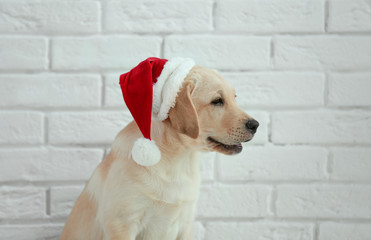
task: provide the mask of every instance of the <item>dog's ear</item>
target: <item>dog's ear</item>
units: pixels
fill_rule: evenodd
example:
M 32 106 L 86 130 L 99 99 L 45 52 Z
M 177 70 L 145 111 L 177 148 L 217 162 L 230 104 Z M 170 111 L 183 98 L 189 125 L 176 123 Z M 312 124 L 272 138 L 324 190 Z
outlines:
M 192 138 L 197 138 L 199 135 L 199 127 L 198 116 L 194 105 L 191 99 L 191 93 L 195 87 L 192 82 L 186 82 L 178 94 L 174 108 L 171 109 L 169 113 L 169 118 L 171 125 L 181 133 L 185 134 Z

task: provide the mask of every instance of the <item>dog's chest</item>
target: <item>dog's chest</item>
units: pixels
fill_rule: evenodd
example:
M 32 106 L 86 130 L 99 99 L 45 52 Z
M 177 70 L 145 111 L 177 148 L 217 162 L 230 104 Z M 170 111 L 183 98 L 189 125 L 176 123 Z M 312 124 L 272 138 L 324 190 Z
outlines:
M 152 190 L 150 197 L 150 205 L 146 208 L 145 213 L 141 221 L 143 228 L 138 238 L 136 238 L 142 240 L 151 239 L 174 240 L 179 236 L 186 231 L 190 224 L 192 223 L 194 210 L 198 198 L 200 183 L 200 177 L 198 172 L 194 175 L 190 176 L 183 175 L 175 177 L 167 181 L 163 179 L 157 178 L 152 179 L 150 186 Z
M 200 185 L 197 179 L 186 179 L 188 180 L 175 181 L 170 184 L 158 182 L 152 182 L 156 185 L 161 187 L 154 188 L 153 194 L 151 198 L 168 204 L 175 205 L 180 205 L 184 203 L 187 203 L 196 201 L 198 197 L 199 189 Z
M 170 204 L 180 204 L 186 202 L 193 202 L 197 200 L 199 192 L 200 182 L 201 183 L 199 166 L 198 157 L 194 157 L 178 162 L 188 162 L 188 164 L 179 164 L 172 167 L 166 170 L 157 171 L 153 174 L 147 175 L 146 179 L 143 181 L 146 182 L 146 191 L 151 199 L 158 200 Z
M 142 220 L 142 224 L 143 228 L 139 235 L 137 236 L 136 240 L 148 240 L 153 239 L 170 240 L 174 240 L 186 232 L 192 220 L 194 210 L 195 202 L 186 202 L 178 204 L 169 204 L 161 202 L 155 202 L 151 208 L 147 210 Z

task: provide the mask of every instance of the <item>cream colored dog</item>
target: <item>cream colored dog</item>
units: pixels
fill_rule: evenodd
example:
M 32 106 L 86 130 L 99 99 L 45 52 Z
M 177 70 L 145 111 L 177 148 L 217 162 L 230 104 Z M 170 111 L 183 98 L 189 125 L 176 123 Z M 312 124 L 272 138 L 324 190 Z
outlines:
M 175 107 L 170 110 L 168 119 L 161 121 L 152 121 L 151 137 L 159 147 L 162 157 L 159 163 L 150 167 L 139 166 L 131 158 L 131 149 L 135 140 L 142 136 L 135 122 L 132 122 L 120 132 L 116 138 L 108 155 L 97 168 L 74 206 L 62 233 L 60 240 L 90 240 L 94 239 L 147 240 L 192 240 L 192 224 L 200 183 L 200 176 L 198 151 L 215 151 L 225 154 L 236 154 L 242 150 L 241 142 L 246 142 L 252 139 L 259 123 L 251 118 L 238 107 L 235 100 L 235 91 L 217 72 L 195 65 L 187 76 L 177 97 Z

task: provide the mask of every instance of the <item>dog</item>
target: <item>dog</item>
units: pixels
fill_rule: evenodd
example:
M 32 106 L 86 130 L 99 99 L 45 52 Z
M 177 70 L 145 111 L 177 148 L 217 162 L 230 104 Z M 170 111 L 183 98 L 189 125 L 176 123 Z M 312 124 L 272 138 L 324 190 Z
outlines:
M 236 93 L 223 77 L 213 70 L 195 65 L 184 80 L 176 98 L 175 106 L 169 110 L 168 118 L 162 121 L 152 120 L 151 131 L 152 139 L 156 142 L 161 152 L 161 160 L 154 166 L 142 166 L 133 161 L 130 153 L 136 139 L 142 136 L 137 125 L 134 121 L 130 123 L 116 136 L 109 153 L 95 170 L 75 204 L 62 232 L 61 240 L 158 240 L 191 240 L 193 219 L 201 181 L 198 154 L 203 151 L 214 151 L 228 155 L 236 154 L 242 151 L 242 142 L 251 141 L 258 127 L 259 123 L 239 108 L 236 102 Z

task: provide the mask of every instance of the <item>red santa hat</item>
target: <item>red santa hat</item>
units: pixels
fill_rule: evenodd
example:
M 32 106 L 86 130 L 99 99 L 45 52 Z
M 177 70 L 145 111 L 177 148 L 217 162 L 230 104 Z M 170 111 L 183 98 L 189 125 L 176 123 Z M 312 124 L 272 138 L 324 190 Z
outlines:
M 161 160 L 161 152 L 153 140 L 151 140 L 151 118 L 163 121 L 168 118 L 168 114 L 170 109 L 175 106 L 176 97 L 178 92 L 182 86 L 183 81 L 195 64 L 192 59 L 180 58 L 176 58 L 168 60 L 151 57 L 143 61 L 129 72 L 121 75 L 120 80 L 121 89 L 123 94 L 124 100 L 139 128 L 143 135 L 143 138 L 136 139 L 131 152 L 133 160 L 140 165 L 147 166 L 153 166 Z

